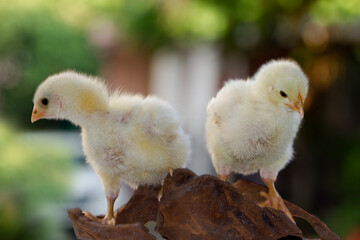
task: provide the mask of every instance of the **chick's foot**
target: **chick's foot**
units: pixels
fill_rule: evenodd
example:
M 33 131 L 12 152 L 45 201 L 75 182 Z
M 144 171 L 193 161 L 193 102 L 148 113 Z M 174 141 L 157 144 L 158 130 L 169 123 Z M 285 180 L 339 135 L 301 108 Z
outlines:
M 265 184 L 268 188 L 269 189 L 268 193 L 264 192 L 260 192 L 260 196 L 266 199 L 264 202 L 257 204 L 261 207 L 270 207 L 283 212 L 289 217 L 291 221 L 295 223 L 294 219 L 293 219 L 292 215 L 288 209 L 285 205 L 283 200 L 276 190 L 274 184 L 274 180 L 271 178 L 267 178 L 262 176 L 262 179 Z
M 116 223 L 117 212 L 116 211 L 114 215 L 114 203 L 117 197 L 118 197 L 118 193 L 114 194 L 108 194 L 107 197 L 107 210 L 106 214 L 104 218 L 100 219 L 88 212 L 83 212 L 84 215 L 90 219 L 97 222 L 104 224 L 115 225 Z
M 225 182 L 227 182 L 227 180 L 230 174 L 230 169 L 224 168 L 221 168 L 217 169 L 217 175 L 219 179 Z
M 288 209 L 285 205 L 283 199 L 278 195 L 269 194 L 265 192 L 260 192 L 260 196 L 266 199 L 264 202 L 257 204 L 261 207 L 268 207 L 273 208 L 277 210 L 279 210 L 283 212 L 289 217 L 291 221 L 295 223 L 294 219 L 293 219 L 292 215 Z
M 116 221 L 117 213 L 113 214 L 113 216 L 109 216 L 107 215 L 103 218 L 101 219 L 86 211 L 83 211 L 84 216 L 85 216 L 90 219 L 94 221 L 102 224 L 115 225 L 116 223 Z

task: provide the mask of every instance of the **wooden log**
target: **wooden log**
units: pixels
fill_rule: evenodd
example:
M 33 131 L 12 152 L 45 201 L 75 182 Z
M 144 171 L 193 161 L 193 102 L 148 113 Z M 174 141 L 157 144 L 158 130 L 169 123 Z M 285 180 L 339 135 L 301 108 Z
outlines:
M 227 183 L 209 175 L 198 176 L 187 169 L 175 169 L 173 176 L 168 175 L 164 182 L 163 197 L 159 203 L 157 197 L 160 187 L 139 186 L 128 203 L 117 210 L 117 221 L 115 226 L 103 225 L 90 220 L 83 216 L 80 209 L 73 209 L 68 211 L 69 217 L 73 225 L 77 239 L 155 239 L 155 237 L 149 234 L 144 224 L 149 221 L 157 221 L 156 231 L 168 240 L 202 239 L 207 240 L 226 239 L 303 239 L 302 231 L 282 212 L 271 208 L 261 208 L 256 204 L 264 200 L 260 197 L 259 192 L 266 191 L 265 187 L 244 180 L 240 180 L 233 184 Z M 340 238 L 325 225 L 317 218 L 292 203 L 284 201 L 293 216 L 302 218 L 311 224 L 321 239 L 334 240 Z

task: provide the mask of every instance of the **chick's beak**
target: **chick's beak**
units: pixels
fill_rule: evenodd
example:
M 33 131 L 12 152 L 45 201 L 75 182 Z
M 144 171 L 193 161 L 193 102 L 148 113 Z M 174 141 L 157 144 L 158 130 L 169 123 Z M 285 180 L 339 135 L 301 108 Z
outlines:
M 38 120 L 42 118 L 43 118 L 44 114 L 44 112 L 42 112 L 36 109 L 35 105 L 33 108 L 31 119 L 32 124 L 33 123 Z
M 297 102 L 295 104 L 291 105 L 292 104 L 287 104 L 288 107 L 299 114 L 302 119 L 304 116 L 304 103 L 301 95 L 299 92 Z

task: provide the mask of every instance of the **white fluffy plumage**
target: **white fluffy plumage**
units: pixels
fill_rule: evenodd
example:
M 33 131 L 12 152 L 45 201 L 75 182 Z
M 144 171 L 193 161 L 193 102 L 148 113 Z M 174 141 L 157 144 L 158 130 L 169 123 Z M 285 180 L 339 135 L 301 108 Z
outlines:
M 49 77 L 39 86 L 34 96 L 34 108 L 32 116 L 32 122 L 42 118 L 51 119 L 66 119 L 81 127 L 83 149 L 87 161 L 93 168 L 99 177 L 108 200 L 108 210 L 103 222 L 110 222 L 114 224 L 113 210 L 112 206 L 119 193 L 120 185 L 120 179 L 134 188 L 142 184 L 154 185 L 161 184 L 170 169 L 176 169 L 184 166 L 189 157 L 190 152 L 189 139 L 182 129 L 174 109 L 167 103 L 155 97 L 149 96 L 145 98 L 138 95 L 130 95 L 118 93 L 110 93 L 105 84 L 98 79 L 71 71 L 67 71 Z M 87 213 L 89 217 L 95 219 L 91 214 Z
M 213 164 L 220 179 L 226 180 L 230 172 L 242 173 L 246 175 L 254 173 L 260 170 L 260 174 L 264 182 L 269 188 L 269 193 L 278 173 L 291 159 L 293 155 L 293 142 L 298 130 L 303 114 L 303 102 L 308 92 L 308 82 L 307 78 L 301 69 L 295 62 L 288 60 L 273 60 L 263 65 L 253 77 L 246 80 L 233 80 L 228 82 L 209 103 L 207 110 L 206 140 Z M 272 194 L 277 195 L 276 191 Z M 270 198 L 264 195 L 265 198 Z

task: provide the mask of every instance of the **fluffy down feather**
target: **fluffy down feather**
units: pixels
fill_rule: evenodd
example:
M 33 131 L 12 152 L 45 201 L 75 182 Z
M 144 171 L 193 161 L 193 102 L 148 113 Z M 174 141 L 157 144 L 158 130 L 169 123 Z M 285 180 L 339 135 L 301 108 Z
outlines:
M 209 103 L 207 110 L 206 140 L 213 164 L 220 178 L 225 180 L 231 171 L 247 175 L 259 171 L 263 180 L 268 186 L 267 181 L 275 181 L 278 173 L 290 160 L 293 155 L 293 142 L 298 130 L 303 114 L 303 100 L 306 96 L 308 89 L 308 80 L 300 68 L 295 62 L 287 60 L 270 61 L 261 67 L 253 78 L 245 80 L 233 80 L 228 82 Z
M 138 95 L 130 95 L 118 93 L 110 93 L 105 84 L 98 79 L 71 71 L 67 71 L 48 77 L 38 88 L 34 97 L 34 108 L 32 118 L 33 122 L 41 118 L 54 119 L 66 119 L 81 127 L 83 148 L 87 161 L 93 168 L 99 176 L 108 200 L 108 205 L 113 203 L 118 195 L 120 187 L 120 179 L 134 188 L 143 184 L 155 185 L 161 184 L 170 169 L 184 167 L 190 152 L 189 139 L 184 133 L 174 110 L 169 104 L 155 97 L 149 96 L 145 98 Z M 103 221 L 113 220 L 112 210 L 108 208 L 108 212 Z

